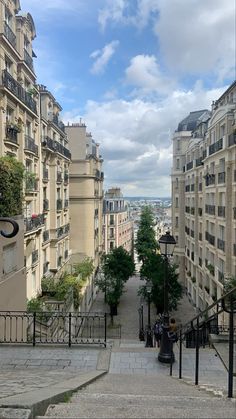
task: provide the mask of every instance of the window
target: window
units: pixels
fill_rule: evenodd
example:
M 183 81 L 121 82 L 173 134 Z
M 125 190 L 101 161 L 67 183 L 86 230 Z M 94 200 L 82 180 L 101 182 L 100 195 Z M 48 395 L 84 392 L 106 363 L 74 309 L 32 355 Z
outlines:
M 110 215 L 110 225 L 114 225 L 114 215 Z
M 177 150 L 180 151 L 180 140 L 177 140 Z
M 7 122 L 12 122 L 13 120 L 13 118 L 14 114 L 13 109 L 8 106 L 7 105 L 6 112 L 6 116 Z
M 109 245 L 109 249 L 112 250 L 114 249 L 114 243 L 112 240 Z
M 176 159 L 176 169 L 178 170 L 180 167 L 180 160 L 178 159 Z
M 12 24 L 12 16 L 8 8 L 6 6 L 5 9 L 5 21 L 8 25 L 10 28 Z
M 7 274 L 16 270 L 17 268 L 17 259 L 16 250 L 17 248 L 16 243 L 13 243 L 3 247 L 3 274 Z
M 31 275 L 32 275 L 32 290 L 34 294 L 36 291 L 36 273 L 34 270 Z
M 5 69 L 10 75 L 12 72 L 12 62 L 6 55 L 5 57 Z

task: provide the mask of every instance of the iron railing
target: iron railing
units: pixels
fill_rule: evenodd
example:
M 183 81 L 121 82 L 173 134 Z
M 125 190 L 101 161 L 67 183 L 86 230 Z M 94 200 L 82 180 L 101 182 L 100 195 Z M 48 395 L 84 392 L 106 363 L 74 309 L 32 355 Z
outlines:
M 36 114 L 37 114 L 37 105 L 35 101 L 27 91 L 12 77 L 10 73 L 7 72 L 7 70 L 3 70 L 2 82 L 4 87 L 5 87 L 12 93 L 30 109 Z
M 80 314 L 57 312 L 38 312 L 30 313 L 17 311 L 13 312 L 0 312 L 0 344 L 27 344 L 32 343 L 33 347 L 37 344 L 66 344 L 70 347 L 74 344 L 98 344 L 106 346 L 107 334 L 107 313 L 78 313 Z
M 179 373 L 178 378 L 181 379 L 182 377 L 183 345 L 184 341 L 187 348 L 195 348 L 195 385 L 198 385 L 199 381 L 199 354 L 200 346 L 204 347 L 205 345 L 210 344 L 210 334 L 218 334 L 222 332 L 228 333 L 229 350 L 228 353 L 228 396 L 229 398 L 233 397 L 233 391 L 234 347 L 234 334 L 236 334 L 236 327 L 234 327 L 234 316 L 236 312 L 236 300 L 235 295 L 236 291 L 236 287 L 226 293 L 206 309 L 201 312 L 190 321 L 183 326 L 180 326 L 177 332 L 179 340 Z M 227 326 L 218 324 L 219 317 L 223 312 L 227 312 L 229 315 L 229 322 Z M 172 375 L 172 361 L 170 364 L 170 375 Z

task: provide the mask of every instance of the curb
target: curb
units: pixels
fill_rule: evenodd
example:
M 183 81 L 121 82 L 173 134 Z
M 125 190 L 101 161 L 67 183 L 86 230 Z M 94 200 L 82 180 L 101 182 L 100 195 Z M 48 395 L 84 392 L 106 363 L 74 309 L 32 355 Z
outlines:
M 96 371 L 91 371 L 84 373 L 82 373 L 77 377 L 62 381 L 50 386 L 20 394 L 6 397 L 1 399 L 0 404 L 0 419 L 31 419 L 37 416 L 43 416 L 50 404 L 55 404 L 66 401 L 76 391 L 86 386 L 107 373 L 109 369 L 111 353 L 111 349 L 104 349 L 99 352 L 96 368 Z

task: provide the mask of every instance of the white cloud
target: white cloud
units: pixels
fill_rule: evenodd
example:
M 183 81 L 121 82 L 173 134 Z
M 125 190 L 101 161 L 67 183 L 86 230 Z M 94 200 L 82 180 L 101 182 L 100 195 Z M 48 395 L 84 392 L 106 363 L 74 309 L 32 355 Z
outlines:
M 153 55 L 138 55 L 131 59 L 129 67 L 125 70 L 126 78 L 125 80 L 127 84 L 133 85 L 137 87 L 136 94 L 140 95 L 147 94 L 150 92 L 155 92 L 161 94 L 169 92 L 174 87 L 173 82 L 162 75 L 159 68 L 156 57 Z
M 112 57 L 114 55 L 115 51 L 119 44 L 119 41 L 115 40 L 106 45 L 105 46 L 105 47 L 100 50 L 93 51 L 90 55 L 90 57 L 96 59 L 90 71 L 91 71 L 92 74 L 99 74 L 103 73 L 109 61 Z
M 116 185 L 121 187 L 125 195 L 167 196 L 170 192 L 170 176 L 172 161 L 172 150 L 171 137 L 179 122 L 192 111 L 206 108 L 210 109 L 212 100 L 216 100 L 228 86 L 218 89 L 205 91 L 200 82 L 191 90 L 175 90 L 159 102 L 154 102 L 135 99 L 129 101 L 117 99 L 101 103 L 93 101 L 88 102 L 83 118 L 96 141 L 100 142 L 100 151 L 104 159 L 105 188 Z M 64 115 L 65 122 L 78 122 L 81 115 L 76 111 Z
M 204 2 L 197 0 L 159 0 L 158 4 L 160 15 L 155 24 L 155 32 L 158 38 L 163 55 L 169 67 L 173 69 L 173 74 L 177 72 L 184 74 L 203 74 L 209 72 L 215 75 L 222 80 L 226 77 L 233 78 L 235 65 L 235 2 L 231 0 L 204 0 Z

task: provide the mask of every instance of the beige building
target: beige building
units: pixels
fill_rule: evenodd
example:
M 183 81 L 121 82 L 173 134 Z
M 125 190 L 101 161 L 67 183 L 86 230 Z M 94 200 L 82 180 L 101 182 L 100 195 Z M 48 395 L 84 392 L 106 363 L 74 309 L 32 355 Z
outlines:
M 102 159 L 99 153 L 99 145 L 93 139 L 91 133 L 86 132 L 86 124 L 80 122 L 64 127 L 68 137 L 72 161 L 71 161 L 69 178 L 70 186 L 70 192 L 69 196 L 70 204 L 70 221 L 73 226 L 70 233 L 72 261 L 77 263 L 87 256 L 93 259 L 95 269 L 94 276 L 98 272 L 102 250 L 102 215 L 103 193 L 103 184 Z M 94 289 L 93 282 L 93 278 L 91 278 L 85 298 L 88 309 L 92 302 Z
M 205 111 L 192 112 L 179 126 L 173 137 L 172 199 L 172 219 L 173 233 L 178 243 L 175 250 L 175 256 L 180 267 L 180 278 L 184 284 L 187 292 L 194 305 L 202 310 L 222 295 L 224 285 L 229 277 L 235 277 L 236 271 L 236 173 L 236 82 L 234 82 L 219 99 L 213 103 L 211 112 Z
M 124 199 L 122 194 L 120 188 L 111 188 L 105 193 L 103 209 L 104 241 L 104 251 L 107 255 L 113 248 L 121 246 L 131 254 L 133 250 L 133 222 L 130 217 L 130 215 L 127 204 Z
M 41 280 L 44 275 L 57 273 L 69 258 L 68 169 L 70 154 L 64 129 L 59 119 L 60 106 L 44 86 L 37 86 L 33 61 L 34 53 L 32 47 L 32 43 L 36 35 L 34 23 L 31 14 L 19 15 L 20 5 L 18 0 L 0 0 L 0 7 L 0 156 L 13 156 L 25 166 L 24 194 L 24 224 L 20 219 L 20 231 L 14 239 L 1 239 L 1 247 L 2 257 L 6 266 L 0 273 L 0 280 L 4 287 L 4 292 L 1 296 L 12 293 L 12 286 L 14 282 L 14 291 L 15 297 L 14 304 L 10 303 L 10 298 L 8 309 L 25 308 L 27 300 L 35 296 L 41 291 Z M 24 296 L 21 304 L 15 303 L 19 295 Z

